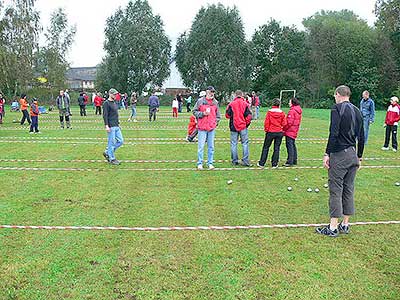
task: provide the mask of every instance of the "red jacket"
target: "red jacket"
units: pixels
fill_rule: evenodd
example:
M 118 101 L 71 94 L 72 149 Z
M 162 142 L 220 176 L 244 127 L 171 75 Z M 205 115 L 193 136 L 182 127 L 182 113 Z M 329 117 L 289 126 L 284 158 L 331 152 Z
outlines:
M 264 124 L 264 131 L 267 132 L 283 132 L 283 128 L 285 127 L 287 123 L 285 113 L 277 106 L 272 106 L 272 107 L 267 113 Z
M 252 106 L 256 106 L 256 107 L 260 105 L 259 98 L 258 96 L 252 96 Z
M 247 103 L 244 98 L 235 98 L 227 107 L 225 116 L 230 120 L 229 124 L 230 128 L 230 131 L 235 132 L 239 132 L 245 129 L 250 125 L 252 117 L 251 112 Z
M 94 102 L 95 106 L 102 106 L 103 98 L 99 96 L 96 95 L 94 99 Z
M 293 139 L 296 139 L 298 134 L 302 117 L 302 110 L 300 106 L 296 105 L 297 106 L 292 106 L 289 111 L 287 117 L 287 124 L 284 128 L 284 135 Z
M 215 99 L 206 99 L 204 96 L 197 101 L 193 110 L 193 113 L 196 117 L 198 121 L 198 129 L 204 131 L 211 131 L 215 129 L 218 124 L 220 120 L 220 113 L 218 103 Z M 204 115 L 205 111 L 209 111 L 209 115 Z
M 387 112 L 385 120 L 385 124 L 391 126 L 395 124 L 393 123 L 398 123 L 400 120 L 400 105 L 396 103 L 395 105 L 390 105 Z
M 193 114 L 190 118 L 190 121 L 188 125 L 188 135 L 191 135 L 195 130 L 197 126 L 196 121 L 196 119 L 194 115 Z

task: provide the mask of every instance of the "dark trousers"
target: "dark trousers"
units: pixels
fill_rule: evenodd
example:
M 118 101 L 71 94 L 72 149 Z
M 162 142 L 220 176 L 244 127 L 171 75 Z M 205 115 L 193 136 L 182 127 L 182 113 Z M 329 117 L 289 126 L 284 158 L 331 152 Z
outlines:
M 154 122 L 156 119 L 157 107 L 149 107 L 149 121 L 151 121 L 152 117 Z
M 268 157 L 269 148 L 274 140 L 274 150 L 272 158 L 272 166 L 274 167 L 278 165 L 279 159 L 279 155 L 280 147 L 282 140 L 283 136 L 283 132 L 268 132 L 270 133 L 266 133 L 261 156 L 259 163 L 259 165 L 264 166 Z
M 96 106 L 95 115 L 98 115 L 96 114 L 102 115 L 102 113 L 101 106 Z
M 386 128 L 385 138 L 385 142 L 384 147 L 389 147 L 390 137 L 391 134 L 392 136 L 392 145 L 393 149 L 398 149 L 397 136 L 397 125 L 387 125 Z
M 190 112 L 191 110 L 190 105 L 191 107 L 191 103 L 187 103 L 186 105 L 187 109 L 187 112 Z
M 355 210 L 354 205 L 354 183 L 357 170 L 358 170 L 359 164 L 355 147 L 351 147 L 342 151 L 330 154 L 330 162 L 329 160 L 330 168 L 328 169 L 329 183 L 329 202 L 330 218 L 339 218 L 344 215 L 349 216 L 354 215 Z
M 183 103 L 181 102 L 179 102 L 178 105 L 178 112 L 181 113 L 182 111 L 182 107 Z
M 31 117 L 30 132 L 39 132 L 38 125 L 38 116 L 33 116 Z
M 286 164 L 293 165 L 297 165 L 297 148 L 295 143 L 295 139 L 294 139 L 287 136 L 285 138 L 286 143 L 286 147 L 288 156 L 287 159 Z
M 23 110 L 21 111 L 23 115 L 20 123 L 22 126 L 25 122 L 26 119 L 28 123 L 31 124 L 31 122 L 29 114 L 27 110 Z
M 79 105 L 80 107 L 80 116 L 86 116 L 86 105 Z

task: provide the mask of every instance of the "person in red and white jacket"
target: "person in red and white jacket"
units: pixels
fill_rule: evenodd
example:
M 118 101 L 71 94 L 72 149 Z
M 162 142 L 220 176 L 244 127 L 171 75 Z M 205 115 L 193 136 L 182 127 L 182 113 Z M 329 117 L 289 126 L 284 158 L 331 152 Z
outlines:
M 397 137 L 398 122 L 400 121 L 400 105 L 398 104 L 399 100 L 399 99 L 395 96 L 391 98 L 391 104 L 388 109 L 386 115 L 384 127 L 386 127 L 385 138 L 384 147 L 383 145 L 382 150 L 389 150 L 390 135 L 392 135 L 392 143 L 393 151 L 396 153 L 398 148 Z
M 291 98 L 289 102 L 290 109 L 287 116 L 287 124 L 284 128 L 284 134 L 286 143 L 286 147 L 288 155 L 287 160 L 284 166 L 289 167 L 293 165 L 297 165 L 297 148 L 295 142 L 299 131 L 300 125 L 302 118 L 302 110 L 300 106 L 299 100 L 296 98 Z
M 268 156 L 269 148 L 274 140 L 274 150 L 272 158 L 272 167 L 275 168 L 278 166 L 279 158 L 280 146 L 282 141 L 283 135 L 283 130 L 287 123 L 286 117 L 284 112 L 280 108 L 281 103 L 280 99 L 276 98 L 273 102 L 272 108 L 267 112 L 266 118 L 264 124 L 264 130 L 266 133 L 262 151 L 261 157 L 257 165 L 258 166 L 263 168 L 266 162 Z
M 249 107 L 243 97 L 243 92 L 239 90 L 235 92 L 235 98 L 227 107 L 225 117 L 231 121 L 229 121 L 230 133 L 231 155 L 232 163 L 234 165 L 239 165 L 238 153 L 237 148 L 238 141 L 240 136 L 243 152 L 243 157 L 240 163 L 241 165 L 249 167 L 250 166 L 249 155 L 249 148 L 248 127 L 250 124 L 252 119 L 252 115 Z
M 95 111 L 95 115 L 100 114 L 98 115 L 102 115 L 102 111 L 101 110 L 103 103 L 104 100 L 101 94 L 102 93 L 97 93 L 97 94 L 94 98 L 94 104 L 96 109 Z
M 215 90 L 213 86 L 209 86 L 206 91 L 206 96 L 199 99 L 196 103 L 193 110 L 193 115 L 197 118 L 198 122 L 198 159 L 197 166 L 198 170 L 203 170 L 203 158 L 205 142 L 207 141 L 208 149 L 208 162 L 207 162 L 209 170 L 213 170 L 215 168 L 213 165 L 214 150 L 215 128 L 217 127 L 220 120 L 220 114 L 218 101 L 214 98 Z

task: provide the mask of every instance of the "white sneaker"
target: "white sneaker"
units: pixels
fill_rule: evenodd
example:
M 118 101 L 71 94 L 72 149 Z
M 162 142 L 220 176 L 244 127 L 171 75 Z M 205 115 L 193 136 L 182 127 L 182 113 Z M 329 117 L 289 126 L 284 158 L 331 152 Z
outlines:
M 397 152 L 397 149 L 393 149 L 392 148 L 393 152 Z
M 389 149 L 389 147 L 382 147 L 381 150 L 388 151 Z
M 199 170 L 203 170 L 203 166 L 202 165 L 198 165 L 197 168 Z
M 208 167 L 209 170 L 214 170 L 215 168 L 211 163 Z
M 138 122 L 135 118 L 133 121 L 134 122 Z

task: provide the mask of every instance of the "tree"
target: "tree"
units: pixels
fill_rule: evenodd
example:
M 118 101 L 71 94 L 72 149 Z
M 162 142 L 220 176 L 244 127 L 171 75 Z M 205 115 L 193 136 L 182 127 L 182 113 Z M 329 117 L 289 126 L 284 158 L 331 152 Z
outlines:
M 202 7 L 197 14 L 188 33 L 182 34 L 178 40 L 175 56 L 178 69 L 186 86 L 191 87 L 196 90 L 204 89 L 207 85 L 214 85 L 218 91 L 225 95 L 239 88 L 246 90 L 250 87 L 251 77 L 252 70 L 250 44 L 246 41 L 242 21 L 237 8 L 226 8 L 221 4 Z
M 50 24 L 45 35 L 47 44 L 36 54 L 36 71 L 40 73 L 42 77 L 46 78 L 49 85 L 53 87 L 61 87 L 65 85 L 66 76 L 66 72 L 69 65 L 66 56 L 71 47 L 76 31 L 76 26 L 70 26 L 68 20 L 67 16 L 63 9 L 60 8 L 51 13 Z
M 308 72 L 308 63 L 306 55 L 306 38 L 305 33 L 298 30 L 294 27 L 281 26 L 278 22 L 272 19 L 266 24 L 260 27 L 254 34 L 252 39 L 256 64 L 254 75 L 254 89 L 262 91 L 269 97 L 276 97 L 282 89 L 289 89 L 304 90 L 305 82 Z
M 109 89 L 112 86 L 122 91 L 134 91 L 141 92 L 147 87 L 161 86 L 169 74 L 170 53 L 171 49 L 170 41 L 166 35 L 163 28 L 163 23 L 159 15 L 154 15 L 150 6 L 146 0 L 136 0 L 135 2 L 130 1 L 125 9 L 119 9 L 107 21 L 105 32 L 106 38 L 104 46 L 106 54 L 99 68 L 97 79 L 97 86 L 103 90 Z
M 3 17 L 0 21 L 0 88 L 4 90 L 3 92 L 10 94 L 15 94 L 20 92 L 24 89 L 31 83 L 34 76 L 33 69 L 34 53 L 38 46 L 38 35 L 41 29 L 39 22 L 39 13 L 34 9 L 35 0 L 14 0 L 5 8 Z

